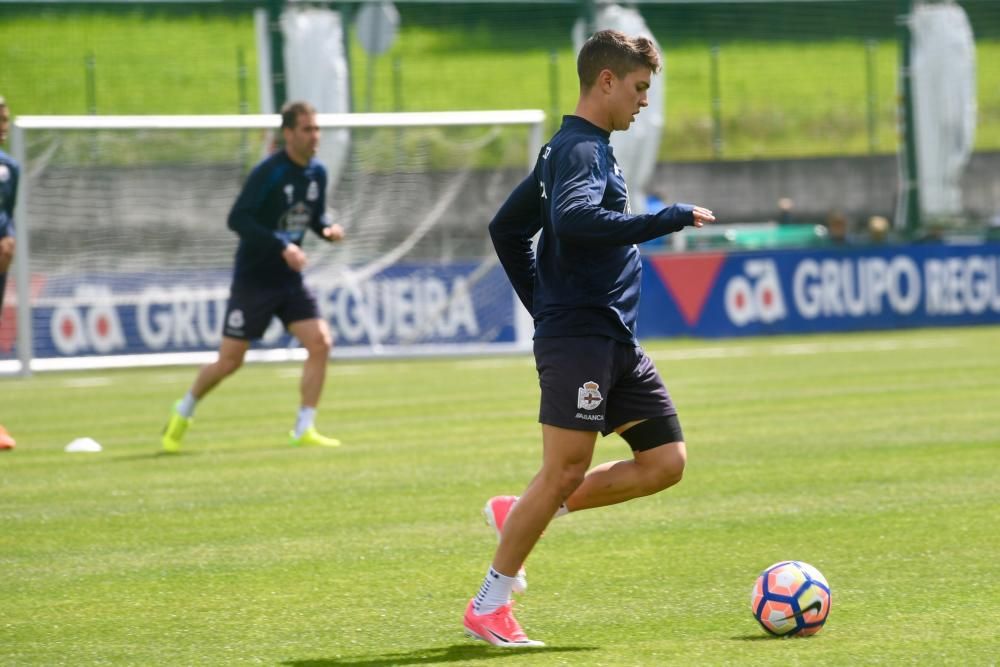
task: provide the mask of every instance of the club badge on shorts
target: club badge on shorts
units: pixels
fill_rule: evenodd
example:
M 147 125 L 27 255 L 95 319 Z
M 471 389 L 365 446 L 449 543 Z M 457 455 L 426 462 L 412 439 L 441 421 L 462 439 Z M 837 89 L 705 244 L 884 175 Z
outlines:
M 595 410 L 601 403 L 603 398 L 600 392 L 598 383 L 591 381 L 586 381 L 578 390 L 578 409 Z
M 227 331 L 236 335 L 242 335 L 245 319 L 242 309 L 235 309 L 230 312 L 226 322 L 227 326 Z

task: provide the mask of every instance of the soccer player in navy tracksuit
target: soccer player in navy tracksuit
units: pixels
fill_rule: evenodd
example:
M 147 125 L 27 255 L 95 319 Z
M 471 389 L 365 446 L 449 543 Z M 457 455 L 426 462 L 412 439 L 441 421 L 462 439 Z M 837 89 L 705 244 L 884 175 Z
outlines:
M 13 259 L 15 246 L 14 231 L 14 214 L 19 175 L 19 167 L 16 161 L 1 149 L 0 152 L 0 317 L 2 317 L 4 294 L 8 269 Z M 5 143 L 10 121 L 10 113 L 4 97 L 0 95 L 0 144 Z M 1 424 L 0 427 L 0 450 L 14 449 L 16 443 Z
M 163 449 L 176 453 L 193 416 L 196 403 L 220 382 L 239 368 L 252 340 L 260 339 L 275 315 L 308 351 L 300 386 L 301 404 L 289 441 L 293 446 L 338 446 L 341 442 L 318 433 L 313 423 L 324 381 L 332 339 L 327 323 L 320 318 L 315 298 L 304 284 L 302 274 L 307 258 L 301 247 L 307 228 L 328 241 L 341 241 L 345 232 L 339 224 L 332 224 L 325 212 L 326 168 L 314 158 L 321 137 L 314 107 L 304 102 L 287 103 L 281 111 L 284 147 L 255 166 L 230 212 L 227 225 L 240 236 L 218 360 L 200 370 L 189 392 L 176 403 L 162 437 Z
M 541 390 L 540 413 L 543 441 L 543 465 L 521 496 L 491 497 L 483 511 L 501 539 L 480 590 L 467 605 L 463 621 L 468 634 L 498 646 L 513 647 L 542 645 L 528 638 L 512 614 L 511 592 L 527 587 L 522 565 L 551 519 L 568 512 L 618 503 L 664 490 L 680 481 L 686 461 L 685 443 L 675 407 L 655 367 L 638 344 L 635 333 L 639 299 L 641 264 L 636 244 L 714 220 L 711 210 L 679 203 L 653 214 L 631 215 L 626 185 L 609 143 L 611 131 L 627 129 L 646 102 L 651 76 L 660 69 L 660 56 L 651 40 L 609 30 L 596 33 L 584 44 L 577 59 L 581 95 L 574 115 L 564 117 L 561 128 L 541 151 L 532 174 L 516 187 L 489 226 L 498 256 L 518 296 L 535 320 L 534 351 Z M 601 464 L 588 472 L 598 433 L 605 435 L 618 432 L 632 449 L 632 459 Z M 535 251 L 531 239 L 541 231 Z

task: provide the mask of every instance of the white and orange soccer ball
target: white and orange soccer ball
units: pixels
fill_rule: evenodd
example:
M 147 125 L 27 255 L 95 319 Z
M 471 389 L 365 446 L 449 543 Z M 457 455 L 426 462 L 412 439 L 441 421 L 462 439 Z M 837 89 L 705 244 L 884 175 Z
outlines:
M 811 635 L 820 631 L 828 618 L 832 599 L 830 588 L 825 578 L 815 567 L 800 561 L 781 561 L 765 569 L 756 580 L 751 593 L 751 610 L 755 618 L 769 634 L 782 637 Z

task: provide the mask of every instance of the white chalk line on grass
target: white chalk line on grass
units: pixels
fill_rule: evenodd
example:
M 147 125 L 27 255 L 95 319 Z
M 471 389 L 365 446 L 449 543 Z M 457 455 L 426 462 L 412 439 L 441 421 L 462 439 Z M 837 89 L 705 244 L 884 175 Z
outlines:
M 837 341 L 786 343 L 777 342 L 763 345 L 713 345 L 672 349 L 647 350 L 648 355 L 655 360 L 679 361 L 709 359 L 725 359 L 758 356 L 788 356 L 845 353 L 884 352 L 911 350 L 954 348 L 959 344 L 952 338 L 941 336 L 927 339 L 909 340 L 894 338 L 860 341 Z M 455 361 L 452 365 L 457 368 L 467 370 L 481 370 L 534 364 L 530 354 Z
M 775 343 L 766 345 L 720 346 L 671 350 L 657 350 L 649 352 L 649 356 L 656 360 L 666 360 L 677 361 L 716 358 L 720 359 L 757 356 L 791 356 L 848 353 L 885 352 L 927 349 L 955 348 L 958 344 L 954 339 L 947 337 L 935 337 L 920 340 L 887 339 L 864 341 L 828 341 L 813 343 Z
M 911 340 L 893 338 L 859 341 L 836 341 L 785 343 L 778 342 L 762 345 L 712 345 L 701 347 L 647 350 L 648 355 L 655 360 L 675 361 L 740 358 L 756 356 L 797 356 L 846 353 L 887 352 L 926 349 L 943 349 L 956 347 L 958 343 L 953 337 L 937 336 Z M 530 353 L 455 360 L 450 366 L 462 370 L 479 370 L 498 369 L 519 366 L 533 366 L 533 359 Z M 68 388 L 84 388 L 106 386 L 113 383 L 113 379 L 106 376 L 90 376 L 66 379 L 61 383 Z M 342 376 L 363 374 L 371 369 L 367 363 L 353 364 L 339 363 L 334 359 L 328 370 L 329 374 Z M 156 384 L 171 384 L 193 380 L 194 373 L 165 372 L 152 374 L 144 381 Z M 283 378 L 299 378 L 303 370 L 297 365 L 292 367 L 276 369 L 276 376 Z
M 83 376 L 85 377 L 69 378 L 62 381 L 62 386 L 69 388 L 91 388 L 111 385 L 113 381 L 110 377 L 104 376 Z
M 328 380 L 332 376 L 359 375 L 366 372 L 366 366 L 363 364 L 355 364 L 351 365 L 341 364 L 334 361 L 328 366 L 327 373 Z M 299 378 L 302 374 L 302 369 L 300 365 L 294 367 L 277 369 L 275 373 L 279 378 Z M 370 370 L 370 365 L 367 370 Z

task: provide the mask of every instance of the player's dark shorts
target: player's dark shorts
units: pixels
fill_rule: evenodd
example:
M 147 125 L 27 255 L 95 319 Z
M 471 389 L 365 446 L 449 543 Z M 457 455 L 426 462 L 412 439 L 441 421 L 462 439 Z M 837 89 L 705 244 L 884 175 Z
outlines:
M 541 390 L 540 414 L 538 419 L 541 423 L 568 429 L 598 431 L 606 435 L 627 422 L 665 416 L 676 416 L 677 412 L 668 392 L 653 363 L 640 347 L 603 337 L 585 337 L 538 338 L 534 342 L 534 352 Z
M 315 297 L 308 288 L 303 285 L 276 287 L 252 287 L 235 283 L 231 287 L 223 329 L 223 336 L 245 340 L 256 340 L 262 337 L 273 317 L 277 316 L 286 328 L 291 324 L 298 321 L 319 318 L 319 311 Z

